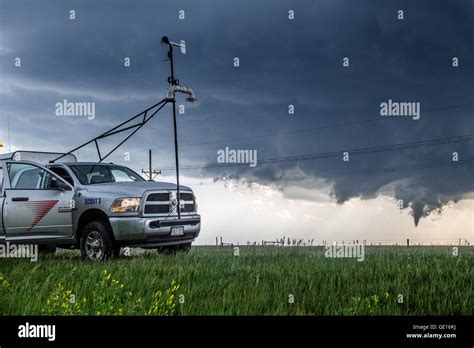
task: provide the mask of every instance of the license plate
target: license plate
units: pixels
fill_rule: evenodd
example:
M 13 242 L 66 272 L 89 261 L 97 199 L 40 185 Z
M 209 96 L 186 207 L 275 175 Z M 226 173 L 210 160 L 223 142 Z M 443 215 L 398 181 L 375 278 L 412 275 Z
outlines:
M 172 227 L 171 230 L 171 234 L 172 238 L 174 236 L 183 236 L 184 234 L 184 227 L 182 226 L 178 227 Z

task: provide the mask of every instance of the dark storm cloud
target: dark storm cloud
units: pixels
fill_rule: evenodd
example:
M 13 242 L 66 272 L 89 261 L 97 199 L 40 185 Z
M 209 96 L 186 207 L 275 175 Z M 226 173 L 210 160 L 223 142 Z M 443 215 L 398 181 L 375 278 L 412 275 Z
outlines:
M 12 1 L 0 0 L 0 35 L 2 126 L 10 113 L 13 140 L 22 148 L 69 149 L 161 99 L 166 91 L 167 62 L 163 62 L 165 50 L 158 42 L 165 34 L 175 40 L 186 39 L 189 54 L 176 57 L 177 78 L 197 91 L 198 105 L 187 105 L 186 114 L 178 118 L 181 145 L 208 143 L 180 148 L 182 166 L 216 163 L 217 151 L 227 146 L 236 149 L 257 149 L 259 159 L 354 149 L 469 134 L 473 132 L 472 106 L 422 113 L 426 110 L 473 102 L 473 3 L 468 1 L 256 1 Z M 435 168 L 377 173 L 382 168 L 450 160 L 452 152 L 458 151 L 462 160 L 474 157 L 471 142 L 366 155 L 352 156 L 349 164 L 338 158 L 262 165 L 252 168 L 243 166 L 183 170 L 187 175 L 238 178 L 271 184 L 282 189 L 287 185 L 312 186 L 304 178 L 321 177 L 334 184 L 333 194 L 340 203 L 352 197 L 371 198 L 381 191 L 391 191 L 395 199 L 402 199 L 404 206 L 412 208 L 416 224 L 419 218 L 474 189 L 470 173 L 473 167 Z M 120 162 L 124 151 L 131 152 L 134 170 L 145 166 L 146 148 L 155 148 L 159 167 L 173 166 L 171 121 L 169 112 L 160 116 L 116 154 L 112 161 Z M 387 100 L 421 102 L 421 120 L 395 119 L 293 134 L 214 143 L 213 140 L 230 139 L 309 128 L 379 117 L 379 104 Z M 54 103 L 63 100 L 96 102 L 97 116 L 95 120 L 57 118 L 54 114 Z M 334 172 L 361 170 L 376 171 L 367 175 L 334 174 Z M 22 68 L 13 67 L 14 57 L 22 57 Z M 123 68 L 123 57 L 131 57 L 132 67 Z M 451 68 L 451 57 L 459 57 L 460 67 Z M 350 68 L 342 68 L 342 57 L 350 57 Z M 68 20 L 69 9 L 76 10 L 76 21 Z M 288 9 L 295 10 L 295 21 L 288 20 Z M 240 68 L 233 68 L 233 57 L 240 58 Z M 288 115 L 288 104 L 295 105 L 295 115 Z M 178 12 L 185 9 L 186 20 L 178 20 Z M 404 21 L 397 20 L 398 9 L 404 10 Z M 288 176 L 297 167 L 301 177 Z M 93 151 L 84 151 L 84 157 L 93 156 Z

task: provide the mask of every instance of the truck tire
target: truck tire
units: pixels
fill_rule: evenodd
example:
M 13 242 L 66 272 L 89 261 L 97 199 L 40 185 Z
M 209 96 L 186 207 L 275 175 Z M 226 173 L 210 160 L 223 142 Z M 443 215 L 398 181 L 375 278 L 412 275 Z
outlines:
M 80 242 L 81 255 L 84 260 L 99 261 L 111 258 L 114 253 L 114 246 L 111 238 L 109 229 L 105 223 L 101 221 L 91 221 L 84 227 Z
M 56 245 L 52 244 L 44 244 L 42 245 L 38 245 L 38 252 L 42 254 L 53 254 L 55 253 L 57 248 Z

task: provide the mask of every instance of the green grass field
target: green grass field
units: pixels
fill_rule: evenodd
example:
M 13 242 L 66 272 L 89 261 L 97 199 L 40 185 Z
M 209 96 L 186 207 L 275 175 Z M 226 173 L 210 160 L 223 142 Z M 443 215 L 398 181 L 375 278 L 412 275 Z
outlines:
M 139 255 L 100 263 L 82 262 L 77 252 L 59 251 L 56 255 L 42 257 L 36 262 L 19 259 L 0 259 L 0 315 L 41 315 L 45 314 L 68 315 L 435 315 L 474 315 L 474 247 L 459 247 L 459 256 L 453 256 L 451 247 L 366 247 L 365 260 L 325 258 L 323 247 L 240 247 L 240 256 L 234 256 L 232 248 L 194 247 L 189 254 L 161 255 L 152 250 Z

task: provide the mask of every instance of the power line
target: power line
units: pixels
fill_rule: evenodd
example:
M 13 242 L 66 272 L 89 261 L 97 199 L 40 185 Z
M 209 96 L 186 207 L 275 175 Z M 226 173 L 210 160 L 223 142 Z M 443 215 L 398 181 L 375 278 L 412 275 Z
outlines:
M 423 141 L 419 141 L 415 142 L 394 144 L 388 145 L 347 150 L 343 150 L 321 153 L 301 155 L 281 157 L 277 157 L 260 160 L 257 163 L 262 164 L 288 162 L 337 157 L 347 152 L 350 155 L 357 155 L 375 153 L 385 152 L 430 146 L 468 141 L 474 140 L 474 134 L 442 138 Z M 203 165 L 182 166 L 181 169 L 187 170 L 192 169 L 199 169 L 223 167 L 248 166 L 248 163 L 213 163 L 215 164 Z M 162 168 L 162 171 L 170 170 L 174 168 L 169 167 L 167 168 Z
M 316 127 L 312 128 L 308 128 L 293 130 L 282 132 L 270 133 L 252 136 L 243 137 L 237 138 L 224 139 L 212 141 L 198 143 L 188 144 L 181 145 L 181 147 L 198 146 L 224 142 L 229 142 L 254 139 L 268 137 L 285 135 L 301 133 L 333 128 L 335 128 L 354 125 L 373 122 L 390 119 L 390 117 L 378 117 L 376 118 L 371 118 L 357 121 L 338 123 L 330 125 Z M 474 102 L 470 103 L 451 106 L 428 110 L 427 110 L 422 113 L 427 113 L 437 111 L 452 109 L 467 106 L 474 105 Z M 170 147 L 161 147 L 161 149 L 168 148 L 172 148 Z
M 246 140 L 250 140 L 254 139 L 285 135 L 296 134 L 321 130 L 341 127 L 380 121 L 384 120 L 391 119 L 390 117 L 377 117 L 375 118 L 370 118 L 362 120 L 347 122 L 335 123 L 335 124 L 316 127 L 310 128 L 306 128 L 280 132 L 269 133 L 251 136 L 233 138 L 216 140 L 196 143 L 184 144 L 180 145 L 180 147 L 200 146 L 218 143 L 227 142 L 232 142 Z M 446 110 L 458 108 L 468 106 L 474 105 L 474 102 L 469 102 L 471 103 L 460 104 L 437 108 L 427 110 L 423 111 L 423 114 L 433 112 Z M 168 146 L 164 147 L 160 147 L 159 149 L 165 149 L 172 148 L 172 146 Z M 133 154 L 139 153 L 142 151 L 138 151 L 130 153 Z

